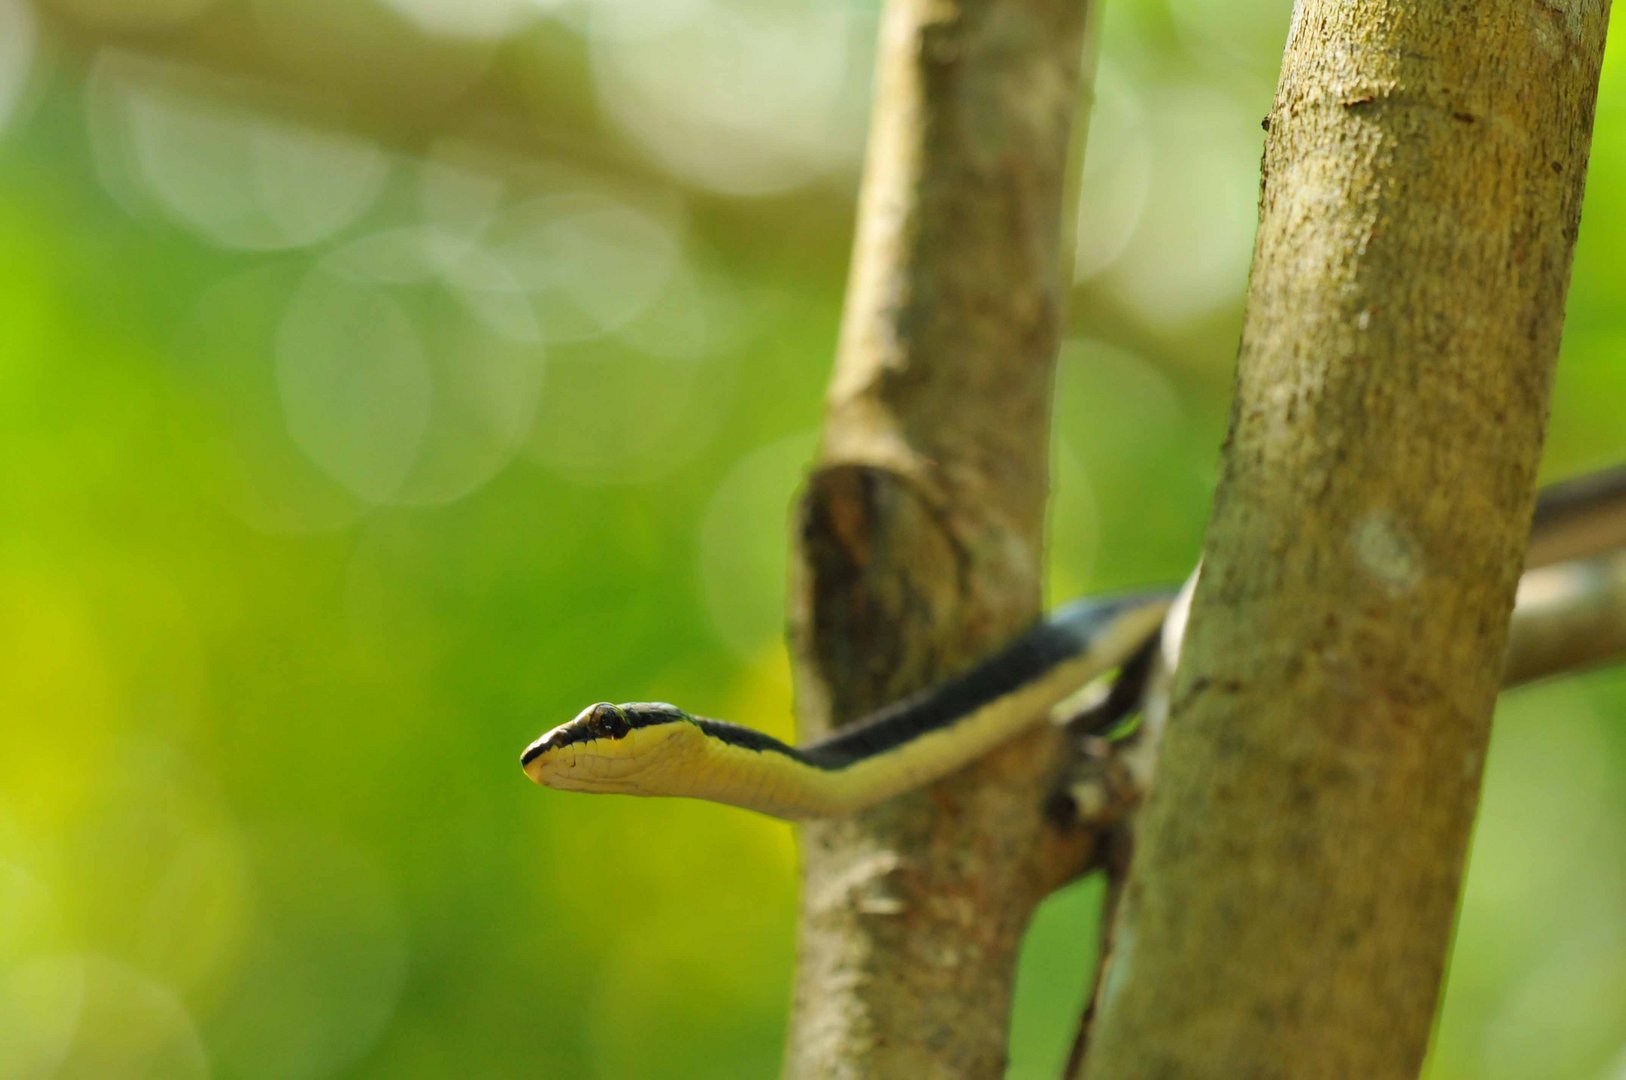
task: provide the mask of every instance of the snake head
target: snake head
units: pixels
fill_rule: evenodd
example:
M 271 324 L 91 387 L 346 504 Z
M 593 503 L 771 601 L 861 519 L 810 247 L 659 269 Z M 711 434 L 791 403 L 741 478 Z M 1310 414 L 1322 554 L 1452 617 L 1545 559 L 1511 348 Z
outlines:
M 675 707 L 664 703 L 631 703 L 620 705 L 601 701 L 582 710 L 575 718 L 549 731 L 528 746 L 521 757 L 522 768 L 530 779 L 545 786 L 572 790 L 641 792 L 680 756 L 685 740 L 699 738 L 692 718 Z
M 632 728 L 625 710 L 620 706 L 607 702 L 599 702 L 585 708 L 571 720 L 550 730 L 529 745 L 522 755 L 521 763 L 528 773 L 532 773 L 531 763 L 560 755 L 566 749 L 599 740 L 615 741 L 624 738 Z

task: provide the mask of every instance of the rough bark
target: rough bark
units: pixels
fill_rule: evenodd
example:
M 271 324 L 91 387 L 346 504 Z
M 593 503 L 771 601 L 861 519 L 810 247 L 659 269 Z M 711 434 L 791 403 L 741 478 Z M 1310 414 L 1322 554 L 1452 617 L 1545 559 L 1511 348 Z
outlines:
M 884 15 L 873 123 L 848 300 L 817 466 L 798 512 L 799 563 L 791 603 L 799 714 L 804 736 L 814 737 L 975 662 L 1038 616 L 1052 380 L 1060 311 L 1059 226 L 1072 118 L 1078 102 L 1084 8 L 1077 0 L 891 0 Z M 806 825 L 801 834 L 804 882 L 798 975 L 786 1066 L 789 1076 L 997 1076 L 1005 1060 L 1012 975 L 1021 933 L 1037 900 L 1082 859 L 1075 840 L 1048 829 L 1042 811 L 1062 760 L 1054 732 L 1038 729 L 961 775 L 848 820 Z
M 1463 5 L 1299 0 L 1269 123 L 1261 215 L 1231 430 L 1158 774 L 1143 817 L 1085 1077 L 1407 1077 L 1418 1073 L 1434 1015 L 1525 541 L 1579 209 L 1608 4 L 1594 0 L 1495 0 Z

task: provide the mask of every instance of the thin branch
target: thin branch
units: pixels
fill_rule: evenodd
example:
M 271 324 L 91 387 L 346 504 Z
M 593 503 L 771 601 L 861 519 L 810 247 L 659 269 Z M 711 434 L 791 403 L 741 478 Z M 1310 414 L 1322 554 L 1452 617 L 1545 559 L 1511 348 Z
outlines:
M 1543 489 L 1539 496 L 1533 519 L 1530 543 L 1526 551 L 1525 566 L 1529 569 L 1563 561 L 1604 555 L 1618 548 L 1626 548 L 1626 466 L 1617 466 L 1564 481 Z
M 1503 675 L 1503 687 L 1518 686 L 1536 680 L 1626 661 L 1626 550 L 1618 550 L 1602 556 L 1560 563 L 1528 571 L 1520 582 Z
M 1626 549 L 1626 545 L 1594 555 L 1585 547 L 1578 550 L 1587 557 L 1527 569 L 1520 581 L 1510 627 L 1501 686 L 1504 691 L 1539 681 L 1626 662 Z M 1182 591 L 1168 617 L 1152 667 L 1136 705 L 1143 717 L 1133 737 L 1113 746 L 1110 765 L 1086 749 L 1084 766 L 1073 765 L 1068 794 L 1075 823 L 1102 831 L 1129 818 L 1152 785 L 1160 740 L 1171 708 L 1172 676 L 1182 645 L 1194 578 Z

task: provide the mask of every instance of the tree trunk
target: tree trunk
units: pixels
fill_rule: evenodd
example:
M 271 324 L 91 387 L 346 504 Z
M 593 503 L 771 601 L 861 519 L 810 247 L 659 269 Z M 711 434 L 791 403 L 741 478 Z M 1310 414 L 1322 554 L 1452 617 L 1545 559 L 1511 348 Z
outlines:
M 874 117 L 848 301 L 817 467 L 798 513 L 800 558 L 791 603 L 802 735 L 813 738 L 973 663 L 1038 617 L 1052 382 L 1060 309 L 1058 246 L 1070 127 L 1078 101 L 1084 6 L 1076 0 L 891 0 L 884 16 Z M 963 774 L 849 820 L 808 824 L 801 832 L 804 880 L 798 975 L 786 1067 L 790 1076 L 998 1076 L 1005 1060 L 1012 980 L 1019 940 L 1034 906 L 1082 857 L 1074 841 L 1046 827 L 1042 804 L 1061 760 L 1056 734 L 1040 727 Z
M 1434 1017 L 1526 536 L 1579 210 L 1608 5 L 1597 0 L 1485 0 L 1472 4 L 1299 0 L 1269 125 L 1261 215 L 1229 442 L 1155 786 L 1145 809 L 1085 1077 L 1409 1077 L 1418 1074 Z

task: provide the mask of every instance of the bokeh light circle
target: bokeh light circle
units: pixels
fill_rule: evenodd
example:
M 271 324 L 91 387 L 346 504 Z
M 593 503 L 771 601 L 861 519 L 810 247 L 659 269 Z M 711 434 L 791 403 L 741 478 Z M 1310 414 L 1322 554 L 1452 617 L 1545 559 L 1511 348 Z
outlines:
M 269 110 L 270 101 L 244 100 L 242 85 L 182 66 L 114 50 L 102 50 L 86 83 L 87 121 L 100 172 L 110 191 L 135 214 L 150 210 L 224 248 L 271 250 L 307 246 L 329 237 L 351 223 L 372 204 L 390 170 L 390 160 L 375 144 L 334 130 L 324 130 Z
M 315 826 L 284 826 L 263 831 L 249 842 L 250 866 L 260 903 L 234 973 L 234 980 L 207 1017 L 204 1031 L 224 1073 L 240 1077 L 294 1080 L 332 1075 L 358 1059 L 376 1042 L 395 1010 L 407 965 L 405 931 L 395 890 L 366 851 Z
M 433 386 L 423 340 L 412 316 L 387 290 L 315 268 L 290 302 L 275 344 L 277 383 L 291 438 L 312 461 L 359 498 L 371 502 L 388 502 L 397 494 L 414 466 L 429 425 Z
M 812 432 L 791 436 L 752 451 L 737 461 L 716 487 L 700 519 L 698 530 L 699 575 L 704 606 L 719 637 L 741 656 L 753 657 L 784 636 L 788 563 L 786 537 L 791 508 L 813 456 L 816 440 Z
M 38 34 L 33 11 L 24 0 L 0 0 L 0 133 L 4 132 L 21 106 L 33 69 L 38 43 Z
M 797 187 L 852 164 L 859 153 L 866 105 L 859 91 L 867 75 L 870 26 L 852 6 L 708 0 L 679 16 L 669 9 L 662 30 L 635 35 L 593 34 L 590 38 L 594 78 L 600 100 L 617 123 L 669 171 L 712 190 L 739 195 L 760 195 Z
M 162 1077 L 166 1080 L 187 1080 L 211 1076 L 209 1059 L 193 1017 L 171 989 L 121 961 L 98 955 L 69 955 L 37 958 L 0 970 L 0 1030 L 8 1034 L 0 1043 L 0 1076 Z

